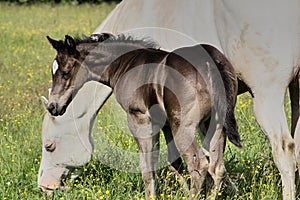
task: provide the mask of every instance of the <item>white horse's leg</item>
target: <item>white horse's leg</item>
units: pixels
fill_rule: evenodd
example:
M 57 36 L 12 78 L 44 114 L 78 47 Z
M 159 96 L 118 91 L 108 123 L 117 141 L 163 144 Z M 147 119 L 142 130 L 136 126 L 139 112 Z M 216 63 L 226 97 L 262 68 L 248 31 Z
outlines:
M 295 199 L 295 145 L 294 141 L 289 132 L 288 126 L 284 109 L 284 100 L 285 90 L 282 90 L 270 88 L 265 88 L 263 93 L 254 93 L 254 110 L 256 118 L 261 127 L 268 138 L 271 144 L 274 161 L 281 175 L 283 191 L 283 200 L 291 199 Z
M 151 116 L 147 113 L 136 112 L 138 113 L 132 113 L 127 115 L 128 117 L 128 125 L 138 145 L 139 152 L 140 156 L 140 167 L 142 175 L 143 180 L 145 185 L 146 199 L 150 199 L 150 197 L 156 197 L 156 190 L 157 174 L 156 174 L 158 162 L 159 152 L 159 134 L 153 132 L 153 128 L 151 122 L 150 117 Z

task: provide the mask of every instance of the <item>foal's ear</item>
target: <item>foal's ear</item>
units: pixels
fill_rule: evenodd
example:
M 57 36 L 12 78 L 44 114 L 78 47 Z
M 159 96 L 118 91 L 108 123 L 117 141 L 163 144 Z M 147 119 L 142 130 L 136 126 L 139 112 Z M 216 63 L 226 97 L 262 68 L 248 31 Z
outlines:
M 57 52 L 64 50 L 65 46 L 64 48 L 64 45 L 62 41 L 58 41 L 53 39 L 48 36 L 46 36 L 49 42 L 55 50 L 59 51 Z
M 67 49 L 69 54 L 73 55 L 77 55 L 76 44 L 75 40 L 70 36 L 69 35 L 65 35 L 65 40 L 64 44 L 65 42 L 65 46 Z

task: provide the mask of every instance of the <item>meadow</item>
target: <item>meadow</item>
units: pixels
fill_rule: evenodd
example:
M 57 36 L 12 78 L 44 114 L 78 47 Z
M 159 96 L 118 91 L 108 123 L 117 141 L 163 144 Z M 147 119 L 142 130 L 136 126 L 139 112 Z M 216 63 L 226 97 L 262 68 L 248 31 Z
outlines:
M 118 170 L 104 163 L 99 159 L 94 159 L 84 167 L 83 174 L 77 179 L 66 183 L 72 187 L 64 192 L 58 191 L 51 197 L 44 196 L 37 187 L 37 177 L 41 155 L 41 129 L 43 117 L 45 113 L 40 100 L 41 95 L 48 96 L 48 87 L 51 87 L 51 67 L 55 52 L 45 39 L 47 34 L 53 38 L 62 39 L 65 34 L 75 35 L 90 34 L 96 29 L 116 4 L 80 5 L 42 5 L 44 4 L 22 6 L 11 4 L 1 3 L 0 5 L 0 89 L 0 169 L 1 173 L 0 180 L 0 199 L 86 199 L 144 199 L 144 193 L 143 182 L 140 173 L 130 173 L 125 170 Z M 272 159 L 269 142 L 260 129 L 253 116 L 251 95 L 245 94 L 238 97 L 236 112 L 244 149 L 239 149 L 228 143 L 225 155 L 225 164 L 229 175 L 238 188 L 238 192 L 234 194 L 228 194 L 222 191 L 218 194 L 218 199 L 238 199 L 253 200 L 264 199 L 269 200 L 280 199 L 281 193 L 281 186 L 279 174 Z M 118 147 L 130 152 L 137 152 L 137 147 L 127 128 L 124 114 L 116 104 L 115 100 L 111 98 L 99 113 L 97 118 L 97 122 L 94 128 L 94 132 L 100 131 L 108 141 Z M 158 199 L 186 199 L 184 191 L 179 182 L 166 167 L 162 167 L 159 172 L 159 190 Z M 114 151 L 115 158 L 110 156 L 110 159 L 118 159 L 118 154 Z M 285 110 L 290 113 L 288 102 Z M 122 159 L 117 161 L 122 165 Z

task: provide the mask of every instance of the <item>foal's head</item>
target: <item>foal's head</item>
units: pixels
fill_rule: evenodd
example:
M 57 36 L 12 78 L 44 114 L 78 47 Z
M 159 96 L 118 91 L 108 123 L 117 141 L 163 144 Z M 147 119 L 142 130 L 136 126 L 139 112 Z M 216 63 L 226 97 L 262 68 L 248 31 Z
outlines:
M 80 53 L 76 48 L 76 44 L 74 39 L 66 34 L 64 41 L 57 41 L 47 36 L 48 41 L 50 42 L 54 49 L 56 49 L 57 53 L 53 63 L 52 70 L 52 78 L 53 82 L 51 91 L 49 101 L 47 108 L 51 114 L 56 116 L 61 115 L 65 112 L 67 106 L 70 102 L 72 98 L 72 95 L 74 91 L 76 83 L 76 76 L 78 72 L 82 62 L 82 57 Z
M 64 41 L 61 40 L 59 41 L 52 39 L 48 36 L 46 37 L 50 43 L 57 52 L 57 54 L 54 60 L 52 68 L 52 78 L 53 82 L 48 105 L 47 104 L 47 108 L 51 114 L 55 116 L 63 114 L 68 106 L 72 99 L 72 95 L 76 94 L 77 92 L 88 79 L 88 72 L 86 68 L 83 63 L 84 59 L 87 55 L 86 51 L 80 49 L 78 41 L 74 39 L 70 36 L 66 35 Z M 95 43 L 101 42 L 107 39 L 112 35 L 104 33 L 102 34 L 94 34 L 84 40 L 84 42 L 89 43 Z

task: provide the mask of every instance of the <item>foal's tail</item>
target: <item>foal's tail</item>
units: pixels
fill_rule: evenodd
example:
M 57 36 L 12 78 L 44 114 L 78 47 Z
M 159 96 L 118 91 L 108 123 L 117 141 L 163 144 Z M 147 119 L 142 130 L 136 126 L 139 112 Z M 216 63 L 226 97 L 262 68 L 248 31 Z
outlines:
M 236 101 L 237 91 L 238 87 L 236 74 L 232 65 L 222 53 L 214 47 L 206 44 L 200 45 L 206 50 L 215 63 L 222 78 L 223 84 L 225 89 L 226 97 L 226 104 L 222 103 L 221 97 L 219 99 L 217 94 L 215 94 L 217 102 L 217 112 L 221 114 L 222 117 L 225 113 L 225 119 L 223 125 L 223 130 L 225 134 L 232 143 L 238 147 L 242 147 L 239 133 L 237 123 L 235 117 L 234 110 Z M 217 87 L 216 92 L 218 93 L 219 85 L 212 87 Z

